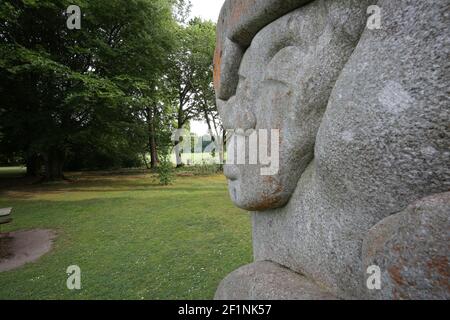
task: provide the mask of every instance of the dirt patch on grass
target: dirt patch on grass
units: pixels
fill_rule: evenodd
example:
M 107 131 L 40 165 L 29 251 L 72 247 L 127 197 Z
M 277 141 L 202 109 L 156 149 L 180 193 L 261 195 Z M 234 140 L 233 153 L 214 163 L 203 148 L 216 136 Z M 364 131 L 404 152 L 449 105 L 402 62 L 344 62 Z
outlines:
M 37 260 L 42 256 L 51 250 L 56 235 L 55 231 L 50 230 L 34 229 L 36 230 L 19 231 L 6 234 L 0 234 L 0 272 L 13 270 L 26 264 Z

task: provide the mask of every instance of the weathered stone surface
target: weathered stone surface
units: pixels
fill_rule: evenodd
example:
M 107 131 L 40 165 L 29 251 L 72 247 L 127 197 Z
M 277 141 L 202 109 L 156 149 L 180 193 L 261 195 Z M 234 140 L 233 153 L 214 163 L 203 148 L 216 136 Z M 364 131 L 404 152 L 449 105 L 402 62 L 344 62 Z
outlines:
M 239 67 L 243 53 L 257 32 L 262 28 L 279 17 L 299 7 L 310 0 L 249 0 L 245 1 L 237 0 L 227 0 L 222 8 L 217 30 L 217 41 L 215 57 L 215 77 L 214 82 L 217 94 L 222 99 L 228 99 L 234 92 L 239 79 L 236 72 Z
M 272 262 L 262 261 L 245 266 L 235 271 L 222 281 L 217 291 L 215 298 L 217 300 L 335 300 L 335 297 L 306 278 Z
M 0 211 L 0 225 L 3 224 L 10 223 L 12 220 L 11 216 L 12 208 L 1 208 Z
M 12 210 L 12 208 L 1 208 L 0 211 L 0 217 L 9 216 L 11 214 Z
M 236 93 L 227 101 L 217 101 L 226 129 L 276 129 L 280 131 L 279 169 L 276 174 L 269 176 L 262 176 L 260 172 L 263 165 L 231 165 L 224 169 L 230 179 L 230 192 L 234 202 L 243 209 L 261 211 L 276 208 L 286 204 L 297 185 L 299 178 L 314 157 L 315 140 L 333 87 L 342 69 L 352 53 L 363 30 L 366 18 L 365 11 L 369 1 L 360 1 L 348 9 L 350 1 L 316 1 L 282 17 L 269 25 L 258 33 L 245 53 L 238 73 L 240 80 Z
M 379 266 L 382 272 L 381 285 L 383 290 L 367 290 L 368 298 L 387 299 L 450 299 L 450 218 L 450 193 L 442 193 L 425 198 L 415 203 L 400 213 L 387 217 L 371 229 L 364 241 L 363 252 L 363 261 L 365 269 L 373 264 Z
M 447 0 L 423 1 L 396 1 L 380 0 L 382 29 L 376 30 L 365 29 L 367 7 L 375 3 L 369 1 L 316 0 L 282 16 L 259 30 L 248 47 L 242 46 L 237 65 L 220 70 L 236 87 L 226 85 L 228 91 L 225 98 L 218 92 L 218 106 L 226 128 L 261 129 L 280 129 L 280 171 L 272 176 L 261 176 L 259 165 L 233 165 L 226 168 L 232 200 L 241 208 L 253 211 L 253 237 L 255 261 L 274 261 L 302 275 L 341 298 L 449 298 L 448 282 L 443 281 L 445 259 L 449 258 L 447 233 L 435 236 L 443 231 L 443 218 L 449 218 L 450 212 L 442 201 L 434 202 L 436 217 L 424 213 L 420 215 L 431 222 L 415 220 L 407 208 L 413 203 L 450 190 L 450 30 L 449 5 Z M 370 259 L 380 261 L 386 286 L 376 293 L 367 293 L 367 263 Z M 369 242 L 377 235 L 377 230 L 403 244 L 399 252 L 385 252 L 398 247 L 390 247 L 389 240 L 384 250 Z M 399 285 L 388 269 L 397 266 L 401 275 L 411 276 L 414 282 Z M 398 225 L 410 220 L 422 229 L 417 234 Z M 402 257 L 415 275 L 410 274 L 395 264 L 394 257 Z M 431 259 L 430 265 L 413 260 L 415 249 L 423 259 Z M 417 248 L 405 244 L 416 240 Z M 382 220 L 388 227 L 375 227 Z M 439 253 L 427 256 L 425 251 Z M 363 249 L 375 254 L 363 253 Z

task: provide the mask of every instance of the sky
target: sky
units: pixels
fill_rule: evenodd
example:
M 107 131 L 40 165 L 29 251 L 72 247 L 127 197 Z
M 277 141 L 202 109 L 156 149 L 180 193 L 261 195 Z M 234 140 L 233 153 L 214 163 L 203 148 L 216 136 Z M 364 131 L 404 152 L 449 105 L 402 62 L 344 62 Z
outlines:
M 208 19 L 214 21 L 212 22 L 217 22 L 220 10 L 225 0 L 191 0 L 192 4 L 191 17 L 201 16 L 204 19 Z
M 208 19 L 214 21 L 212 22 L 217 22 L 220 10 L 225 0 L 191 0 L 192 4 L 191 17 L 200 17 L 204 19 Z M 208 133 L 208 129 L 205 122 L 191 121 L 191 131 L 199 135 L 203 135 Z

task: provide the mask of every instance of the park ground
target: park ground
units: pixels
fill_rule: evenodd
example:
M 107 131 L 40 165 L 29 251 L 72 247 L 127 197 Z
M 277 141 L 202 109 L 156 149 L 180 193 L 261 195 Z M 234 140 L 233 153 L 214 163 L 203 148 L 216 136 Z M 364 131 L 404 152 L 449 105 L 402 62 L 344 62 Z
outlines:
M 70 181 L 47 184 L 33 184 L 25 179 L 18 178 L 23 172 L 23 168 L 0 168 L 0 207 L 13 207 L 13 223 L 2 227 L 2 232 L 40 228 L 55 230 L 58 234 L 51 252 L 34 262 L 12 271 L 0 272 L 0 299 L 211 299 L 220 281 L 230 272 L 252 260 L 251 239 L 251 226 L 249 214 L 234 207 L 229 199 L 225 179 L 222 175 L 199 176 L 179 173 L 174 184 L 167 187 L 159 186 L 157 178 L 144 170 L 115 172 L 68 173 Z M 82 290 L 69 290 L 66 285 L 67 277 L 66 268 L 77 264 L 81 269 Z

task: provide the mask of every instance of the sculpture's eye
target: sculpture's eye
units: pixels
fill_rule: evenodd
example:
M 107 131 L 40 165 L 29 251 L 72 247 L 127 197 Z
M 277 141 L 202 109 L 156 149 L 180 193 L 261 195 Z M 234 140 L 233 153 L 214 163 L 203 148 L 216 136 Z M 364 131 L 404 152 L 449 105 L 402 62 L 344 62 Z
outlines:
M 265 78 L 262 82 L 261 89 L 260 87 L 260 92 L 262 97 L 267 96 L 271 97 L 270 100 L 278 99 L 281 98 L 291 96 L 292 92 L 292 88 L 291 84 L 290 84 L 285 81 L 273 78 Z

